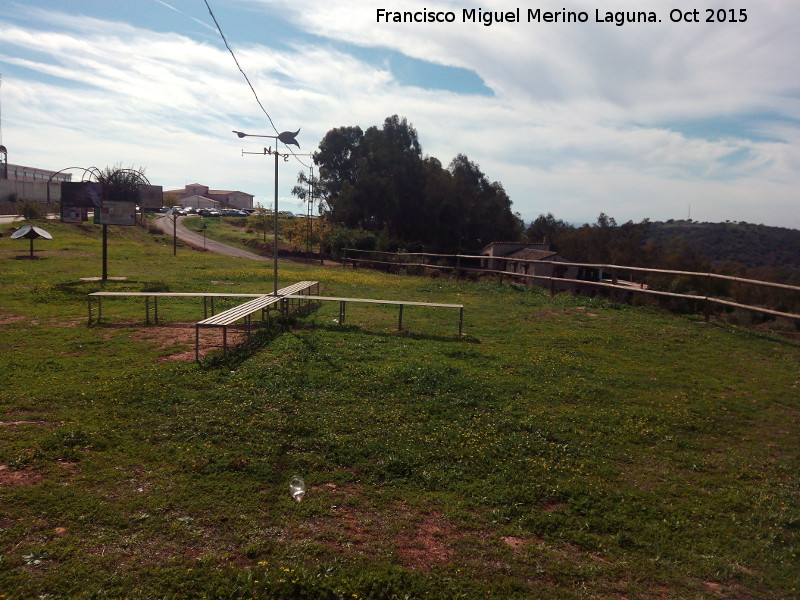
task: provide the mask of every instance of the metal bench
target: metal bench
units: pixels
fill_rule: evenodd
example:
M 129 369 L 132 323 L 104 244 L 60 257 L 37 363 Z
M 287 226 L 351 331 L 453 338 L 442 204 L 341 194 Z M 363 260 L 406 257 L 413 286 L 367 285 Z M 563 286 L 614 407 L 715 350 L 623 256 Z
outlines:
M 353 298 L 318 296 L 291 296 L 312 301 L 332 301 L 339 302 L 339 324 L 343 325 L 345 321 L 346 311 L 346 303 L 378 304 L 385 305 L 399 306 L 398 329 L 402 330 L 404 306 L 412 306 L 436 308 L 446 308 L 459 310 L 458 334 L 461 338 L 463 334 L 463 321 L 464 307 L 460 304 L 449 304 L 405 301 Z
M 251 315 L 261 310 L 263 321 L 265 313 L 272 306 L 280 303 L 280 311 L 285 314 L 288 309 L 289 294 L 294 299 L 306 299 L 311 297 L 303 293 L 315 287 L 319 290 L 319 283 L 315 281 L 303 281 L 278 290 L 278 295 L 262 295 L 249 301 L 202 320 L 196 324 L 195 357 L 199 361 L 200 328 L 222 327 L 223 339 L 222 347 L 224 354 L 227 354 L 227 333 L 228 327 L 243 319 L 245 320 L 245 330 L 249 341 L 251 338 L 252 326 Z
M 99 322 L 102 316 L 102 299 L 113 297 L 143 297 L 145 301 L 145 311 L 146 323 L 150 325 L 150 314 L 154 311 L 154 322 L 158 325 L 158 299 L 166 297 L 180 298 L 203 297 L 203 303 L 204 319 L 208 316 L 208 305 L 210 300 L 211 315 L 215 312 L 214 299 L 219 298 L 256 298 L 264 295 L 255 293 L 246 294 L 240 293 L 192 293 L 170 292 L 107 292 L 101 291 L 88 294 L 88 324 L 91 325 L 96 310 L 97 315 L 94 321 Z
M 227 331 L 229 326 L 242 319 L 245 319 L 245 329 L 247 334 L 248 340 L 251 338 L 251 315 L 261 309 L 263 319 L 265 311 L 272 305 L 278 303 L 283 299 L 282 296 L 266 295 L 254 299 L 205 319 L 196 324 L 196 337 L 195 358 L 199 361 L 199 344 L 200 328 L 211 327 L 221 327 L 223 332 L 223 352 L 227 355 Z

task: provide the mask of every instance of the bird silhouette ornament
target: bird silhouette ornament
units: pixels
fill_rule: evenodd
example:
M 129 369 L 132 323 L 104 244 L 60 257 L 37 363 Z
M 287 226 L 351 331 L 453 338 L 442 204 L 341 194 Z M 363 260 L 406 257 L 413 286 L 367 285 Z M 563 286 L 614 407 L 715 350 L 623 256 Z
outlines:
M 249 134 L 240 131 L 232 130 L 239 138 L 250 137 L 266 137 L 275 138 L 286 145 L 294 145 L 300 148 L 299 144 L 296 140 L 296 136 L 300 133 L 300 128 L 295 132 L 284 131 L 277 136 Z
M 299 128 L 296 132 L 283 132 L 278 135 L 278 140 L 287 145 L 295 145 L 299 148 L 301 147 L 295 138 L 299 134 L 300 130 Z

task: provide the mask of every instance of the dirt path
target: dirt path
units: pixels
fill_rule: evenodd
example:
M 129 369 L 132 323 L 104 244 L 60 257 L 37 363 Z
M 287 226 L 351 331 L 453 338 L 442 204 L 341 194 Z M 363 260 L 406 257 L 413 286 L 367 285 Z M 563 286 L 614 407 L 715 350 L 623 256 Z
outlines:
M 223 255 L 262 261 L 271 260 L 271 257 L 267 257 L 245 250 L 234 247 L 209 238 L 205 238 L 205 243 L 202 235 L 192 231 L 185 227 L 182 222 L 185 217 L 178 217 L 175 232 L 178 238 L 183 241 L 199 248 L 204 248 L 208 251 Z M 173 233 L 173 222 L 171 217 L 162 216 L 153 220 L 153 224 L 166 234 L 171 236 Z
M 205 246 L 203 236 L 186 228 L 181 222 L 187 217 L 177 217 L 176 235 L 179 239 L 196 247 L 205 249 L 211 252 L 227 256 L 263 261 L 273 260 L 273 256 L 264 256 L 223 243 L 209 238 L 205 238 Z M 151 222 L 165 234 L 171 236 L 173 235 L 173 223 L 171 217 L 159 216 Z M 301 258 L 279 257 L 279 261 L 300 262 L 307 263 L 307 259 Z M 326 266 L 337 267 L 344 266 L 339 262 L 326 259 L 321 264 Z M 316 258 L 313 263 L 320 264 Z

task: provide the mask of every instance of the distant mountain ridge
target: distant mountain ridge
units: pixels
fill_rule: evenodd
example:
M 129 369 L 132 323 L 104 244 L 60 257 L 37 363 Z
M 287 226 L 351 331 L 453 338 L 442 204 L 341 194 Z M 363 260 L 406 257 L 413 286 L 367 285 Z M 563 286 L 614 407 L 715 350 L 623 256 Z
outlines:
M 738 222 L 710 223 L 685 220 L 675 221 L 671 220 L 666 222 L 653 222 L 648 232 L 648 240 L 666 247 L 679 246 L 685 243 L 710 262 L 717 265 L 732 262 L 739 263 L 750 269 L 772 268 L 785 269 L 800 272 L 800 230 Z

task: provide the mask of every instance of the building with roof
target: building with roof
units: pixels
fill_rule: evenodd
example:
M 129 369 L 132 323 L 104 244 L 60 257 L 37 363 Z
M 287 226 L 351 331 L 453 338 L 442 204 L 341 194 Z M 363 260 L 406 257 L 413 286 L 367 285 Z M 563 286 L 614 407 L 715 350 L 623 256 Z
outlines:
M 33 202 L 58 202 L 60 198 L 60 183 L 72 181 L 71 173 L 59 172 L 35 167 L 13 164 L 2 161 L 2 166 L 0 170 L 0 200 L 7 200 L 11 198 L 18 200 L 27 200 Z
M 195 183 L 188 185 L 183 189 L 166 191 L 164 195 L 171 195 L 175 197 L 177 203 L 184 207 L 205 208 L 225 208 L 248 209 L 253 208 L 254 195 L 239 191 L 217 190 L 212 190 L 207 186 Z
M 488 258 L 482 260 L 482 268 L 523 276 L 528 285 L 536 285 L 547 288 L 555 292 L 569 292 L 594 296 L 601 288 L 591 283 L 608 283 L 618 286 L 634 288 L 646 288 L 644 284 L 622 279 L 616 274 L 608 272 L 601 266 L 583 264 L 579 266 L 551 250 L 547 241 L 531 244 L 507 242 L 494 242 L 486 246 L 480 254 Z M 631 293 L 616 291 L 616 297 L 619 302 L 629 297 Z
M 575 284 L 566 281 L 555 285 L 549 278 L 553 277 L 569 279 L 577 279 L 577 267 L 556 264 L 569 261 L 556 252 L 551 250 L 549 242 L 543 241 L 538 243 L 498 242 L 492 242 L 481 250 L 480 255 L 488 257 L 482 263 L 482 268 L 527 276 L 526 280 L 529 284 L 546 287 L 559 291 L 575 291 Z

